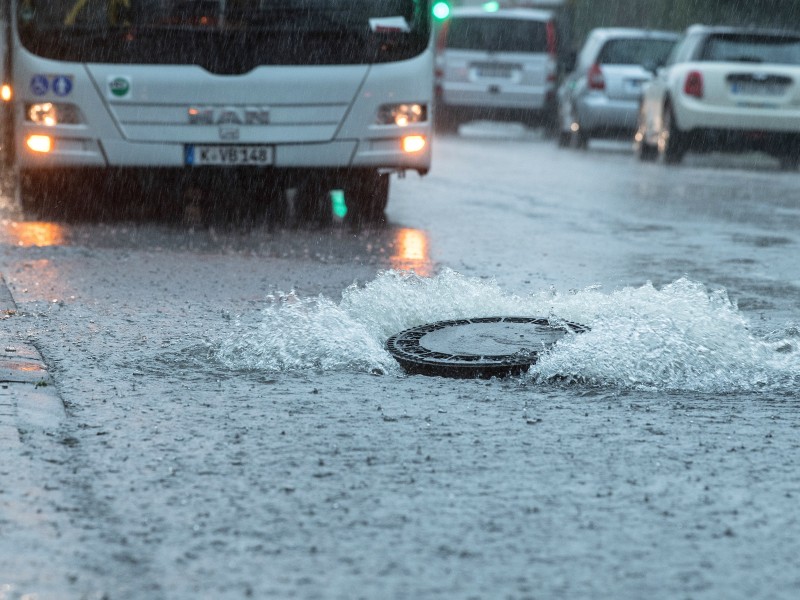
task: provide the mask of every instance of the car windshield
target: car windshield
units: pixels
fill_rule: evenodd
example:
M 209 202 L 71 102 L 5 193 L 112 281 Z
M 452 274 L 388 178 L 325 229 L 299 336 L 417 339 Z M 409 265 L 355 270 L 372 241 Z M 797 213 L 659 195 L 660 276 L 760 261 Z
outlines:
M 598 64 L 630 65 L 663 64 L 675 44 L 675 40 L 647 38 L 629 38 L 623 39 L 609 40 L 603 47 L 598 59 Z
M 774 35 L 740 34 L 716 34 L 709 37 L 702 48 L 699 60 L 704 61 L 744 62 L 788 64 L 800 64 L 800 38 L 793 35 L 782 36 Z
M 526 19 L 488 18 L 474 18 L 463 17 L 452 19 L 448 26 L 447 35 L 447 48 L 470 50 L 482 50 L 496 52 L 517 52 L 540 53 L 546 52 L 548 47 L 546 23 L 541 21 Z
M 430 25 L 426 3 L 421 0 L 20 0 L 17 14 L 21 41 L 31 51 L 43 57 L 76 62 L 198 64 L 219 73 L 245 72 L 261 64 L 323 64 L 380 62 L 409 58 L 424 50 L 428 42 Z

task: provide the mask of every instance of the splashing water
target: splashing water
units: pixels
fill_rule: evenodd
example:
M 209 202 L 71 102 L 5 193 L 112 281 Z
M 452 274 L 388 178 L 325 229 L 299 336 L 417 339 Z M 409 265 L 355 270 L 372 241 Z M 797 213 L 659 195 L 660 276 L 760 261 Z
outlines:
M 770 341 L 756 339 L 750 331 L 747 320 L 730 301 L 724 291 L 709 292 L 700 284 L 681 279 L 659 290 L 648 284 L 637 289 L 627 288 L 604 297 L 596 291 L 586 291 L 577 295 L 577 300 L 592 310 L 585 313 L 592 330 L 586 334 L 568 338 L 532 368 L 532 373 L 541 378 L 564 375 L 583 381 L 628 387 L 710 392 L 788 388 L 800 381 L 800 337 L 790 328 L 783 338 Z
M 488 316 L 544 316 L 590 325 L 592 331 L 562 339 L 532 367 L 528 377 L 542 384 L 556 376 L 590 384 L 628 388 L 714 392 L 788 389 L 800 382 L 800 332 L 793 327 L 759 340 L 751 333 L 746 319 L 723 291 L 708 292 L 704 286 L 683 278 L 658 290 L 649 283 L 638 288 L 625 288 L 605 295 L 596 286 L 565 295 L 550 289 L 522 296 L 506 293 L 495 282 L 466 277 L 448 269 L 436 277 L 426 278 L 408 272 L 386 271 L 364 286 L 352 285 L 345 290 L 339 304 L 325 297 L 303 298 L 290 294 L 272 296 L 254 322 L 238 319 L 235 332 L 227 332 L 221 341 L 212 346 L 212 355 L 227 368 L 265 371 L 346 370 L 402 373 L 384 347 L 385 339 L 401 330 L 440 320 Z

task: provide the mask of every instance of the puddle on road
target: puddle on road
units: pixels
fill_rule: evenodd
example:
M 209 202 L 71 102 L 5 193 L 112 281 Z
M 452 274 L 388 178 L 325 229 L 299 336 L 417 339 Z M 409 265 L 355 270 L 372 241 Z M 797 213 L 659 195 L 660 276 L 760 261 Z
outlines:
M 352 285 L 344 291 L 340 302 L 321 296 L 303 299 L 291 293 L 271 296 L 263 311 L 234 319 L 232 331 L 223 332 L 211 345 L 211 356 L 227 369 L 269 372 L 316 371 L 402 372 L 383 346 L 387 337 L 402 330 L 438 320 L 501 315 L 553 317 L 590 325 L 591 332 L 563 339 L 533 367 L 526 377 L 545 386 L 549 377 L 562 376 L 585 384 L 626 388 L 710 392 L 788 390 L 800 383 L 800 329 L 794 324 L 761 338 L 754 335 L 746 318 L 722 291 L 710 291 L 701 284 L 683 279 L 658 289 L 650 284 L 606 293 L 597 287 L 566 293 L 546 289 L 523 296 L 506 293 L 495 282 L 469 278 L 449 269 L 434 277 L 421 277 L 409 272 L 387 271 L 365 285 Z

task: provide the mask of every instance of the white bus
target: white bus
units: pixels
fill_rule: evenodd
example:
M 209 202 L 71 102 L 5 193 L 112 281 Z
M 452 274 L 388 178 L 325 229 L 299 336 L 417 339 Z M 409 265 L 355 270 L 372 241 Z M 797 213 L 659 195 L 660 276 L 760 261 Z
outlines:
M 285 199 L 285 189 L 303 190 L 295 199 L 300 212 L 324 210 L 330 190 L 343 190 L 350 218 L 360 220 L 382 219 L 389 192 L 389 174 L 412 170 L 424 175 L 430 167 L 434 51 L 429 0 L 2 0 L 3 85 L 6 164 L 17 173 L 22 207 L 59 214 L 72 200 L 63 187 L 83 180 L 162 170 L 181 173 L 245 174 L 261 185 L 264 204 Z

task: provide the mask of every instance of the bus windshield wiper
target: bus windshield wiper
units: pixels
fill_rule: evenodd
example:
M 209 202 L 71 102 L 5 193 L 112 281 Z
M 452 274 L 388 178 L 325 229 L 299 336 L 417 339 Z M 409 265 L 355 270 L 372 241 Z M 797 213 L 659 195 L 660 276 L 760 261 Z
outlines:
M 126 34 L 130 29 L 129 25 L 112 27 L 106 26 L 101 27 L 85 25 L 55 25 L 41 26 L 36 27 L 36 32 L 41 35 L 49 36 L 68 37 L 91 38 L 101 38 L 114 37 Z

